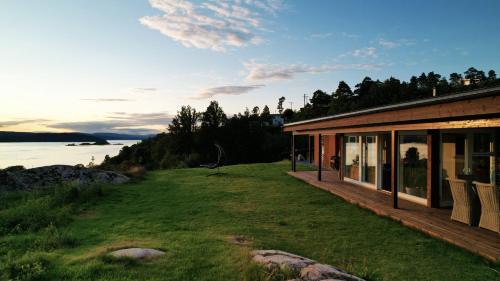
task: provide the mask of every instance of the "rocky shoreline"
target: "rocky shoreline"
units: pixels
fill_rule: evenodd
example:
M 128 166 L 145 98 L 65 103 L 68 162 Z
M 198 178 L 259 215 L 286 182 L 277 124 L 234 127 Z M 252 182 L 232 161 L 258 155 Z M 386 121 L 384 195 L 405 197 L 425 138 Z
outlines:
M 96 183 L 119 184 L 128 182 L 129 178 L 119 173 L 91 168 L 86 168 L 81 165 L 74 166 L 64 165 L 54 165 L 27 169 L 20 166 L 9 167 L 0 171 L 0 191 L 8 191 L 29 190 L 65 184 L 87 185 Z

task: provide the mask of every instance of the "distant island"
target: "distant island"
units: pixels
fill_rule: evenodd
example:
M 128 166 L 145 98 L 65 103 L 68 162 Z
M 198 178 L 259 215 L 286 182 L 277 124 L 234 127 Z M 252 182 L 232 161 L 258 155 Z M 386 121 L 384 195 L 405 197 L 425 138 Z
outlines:
M 69 133 L 44 133 L 22 132 L 0 131 L 0 142 L 84 142 L 88 145 L 104 145 L 109 144 L 106 140 L 141 140 L 151 137 L 148 135 L 131 135 L 127 134 L 105 133 L 97 133 L 93 134 L 73 132 Z

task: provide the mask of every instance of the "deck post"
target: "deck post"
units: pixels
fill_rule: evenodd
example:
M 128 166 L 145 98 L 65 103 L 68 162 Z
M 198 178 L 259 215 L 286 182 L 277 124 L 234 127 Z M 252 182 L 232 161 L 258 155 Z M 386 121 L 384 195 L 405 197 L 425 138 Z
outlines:
M 398 171 L 399 149 L 399 132 L 395 130 L 391 130 L 391 148 L 392 152 L 391 167 L 391 188 L 392 202 L 393 208 L 398 208 Z
M 318 181 L 321 181 L 322 177 L 322 141 L 322 135 L 320 134 L 318 134 Z
M 292 131 L 291 147 L 291 151 L 292 165 L 292 171 L 295 172 L 296 172 L 296 163 L 295 146 L 295 135 Z
M 339 170 L 338 172 L 339 180 L 343 180 L 344 166 L 344 134 L 337 134 L 338 138 L 337 145 L 337 155 L 339 158 Z
M 428 130 L 427 139 L 428 149 L 427 172 L 427 207 L 439 207 L 439 196 L 440 174 L 440 165 L 439 161 L 440 157 L 440 132 L 437 128 L 432 130 Z

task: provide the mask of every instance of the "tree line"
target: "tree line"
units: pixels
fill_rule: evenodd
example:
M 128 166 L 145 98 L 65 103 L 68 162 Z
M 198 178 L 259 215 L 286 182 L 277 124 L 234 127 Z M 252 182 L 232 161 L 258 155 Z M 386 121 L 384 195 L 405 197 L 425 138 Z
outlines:
M 383 81 L 377 80 L 373 80 L 369 77 L 365 77 L 361 82 L 355 85 L 354 90 L 344 81 L 340 81 L 336 90 L 329 94 L 321 90 L 316 90 L 305 106 L 295 111 L 291 109 L 284 109 L 282 104 L 286 101 L 284 96 L 279 99 L 277 109 L 284 116 L 287 121 L 297 121 L 374 107 L 408 101 L 432 97 L 434 93 L 437 95 L 445 95 L 480 88 L 500 85 L 500 79 L 498 79 L 495 70 L 490 70 L 487 74 L 483 71 L 470 66 L 463 74 L 455 73 L 451 73 L 448 78 L 435 72 L 423 73 L 419 76 L 412 76 L 409 81 L 401 81 L 393 77 Z
M 190 106 L 182 106 L 168 126 L 167 131 L 129 147 L 124 147 L 116 157 L 107 157 L 101 165 L 102 168 L 123 170 L 135 165 L 143 166 L 148 169 L 164 169 L 180 167 L 196 167 L 203 163 L 213 162 L 217 157 L 215 142 L 224 148 L 226 155 L 225 164 L 265 162 L 277 161 L 289 157 L 290 137 L 284 134 L 281 127 L 273 125 L 273 117 L 267 104 L 261 109 L 257 106 L 229 117 L 225 113 L 217 101 L 211 101 L 205 111 L 199 112 Z M 500 85 L 500 80 L 496 76 L 495 71 L 491 70 L 486 74 L 482 71 L 472 67 L 465 71 L 463 76 L 457 73 L 450 74 L 448 79 L 434 72 L 423 73 L 419 76 L 412 76 L 408 82 L 391 77 L 383 81 L 365 78 L 352 89 L 342 80 L 335 91 L 329 94 L 321 90 L 315 91 L 305 106 L 296 111 L 284 108 L 285 96 L 278 100 L 277 110 L 280 116 L 288 122 L 313 118 L 417 99 L 432 97 L 434 90 L 437 95 L 444 95 L 484 87 Z
M 280 160 L 288 156 L 289 138 L 283 133 L 281 127 L 272 125 L 272 117 L 268 106 L 264 106 L 262 110 L 256 105 L 252 110 L 247 109 L 242 113 L 235 114 L 231 118 L 227 116 L 217 101 L 211 101 L 204 112 L 199 112 L 190 106 L 182 106 L 168 126 L 168 131 L 129 147 L 124 147 L 117 156 L 111 158 L 107 157 L 101 165 L 102 168 L 125 169 L 134 165 L 141 165 L 148 169 L 164 169 L 182 167 L 196 167 L 203 163 L 214 162 L 217 158 L 217 150 L 214 144 L 218 144 L 225 149 L 225 164 L 265 162 L 271 162 Z

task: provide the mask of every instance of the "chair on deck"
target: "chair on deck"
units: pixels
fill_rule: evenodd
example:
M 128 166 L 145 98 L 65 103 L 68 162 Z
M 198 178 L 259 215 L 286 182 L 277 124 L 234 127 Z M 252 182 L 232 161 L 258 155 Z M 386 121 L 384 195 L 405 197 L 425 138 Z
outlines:
M 494 185 L 485 183 L 477 182 L 473 182 L 476 187 L 479 197 L 481 204 L 481 214 L 479 223 L 479 227 L 491 230 L 500 233 L 500 193 L 499 188 Z
M 216 147 L 218 151 L 217 161 L 213 163 L 204 164 L 200 165 L 200 167 L 204 167 L 210 169 L 217 169 L 217 171 L 218 172 L 207 175 L 207 176 L 218 175 L 223 175 L 223 173 L 220 173 L 219 170 L 220 167 L 224 166 L 225 154 L 224 150 L 223 149 L 220 145 L 216 144 L 214 144 Z
M 452 212 L 451 219 L 457 221 L 462 222 L 469 225 L 477 225 L 479 215 L 479 211 L 478 200 L 476 195 L 472 189 L 467 186 L 467 182 L 465 180 L 457 179 L 448 179 L 450 186 L 453 199 L 453 208 Z

